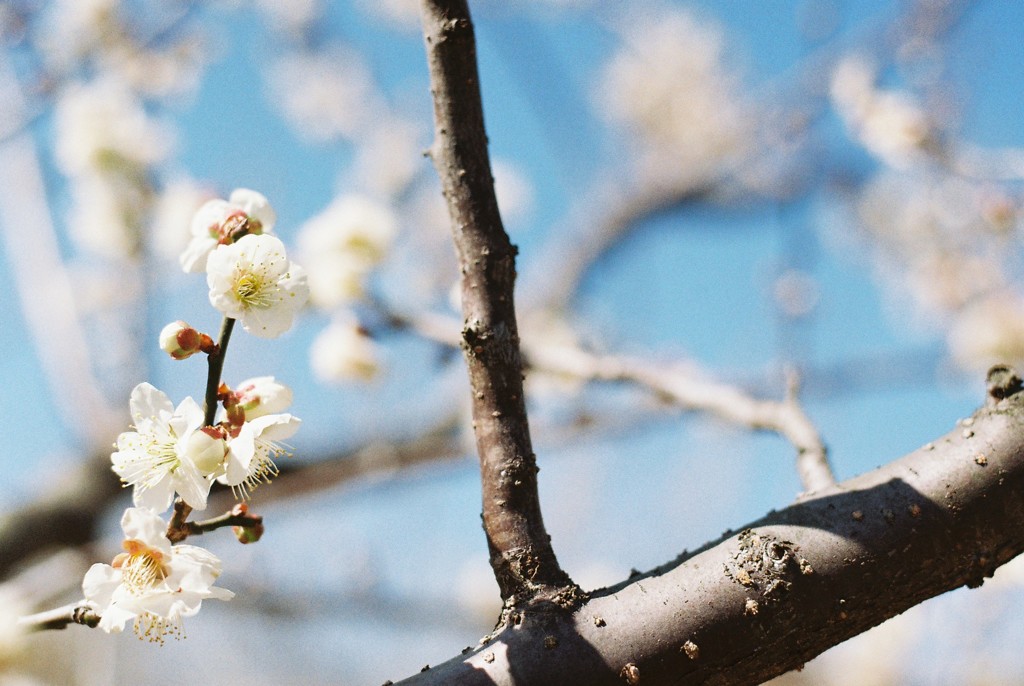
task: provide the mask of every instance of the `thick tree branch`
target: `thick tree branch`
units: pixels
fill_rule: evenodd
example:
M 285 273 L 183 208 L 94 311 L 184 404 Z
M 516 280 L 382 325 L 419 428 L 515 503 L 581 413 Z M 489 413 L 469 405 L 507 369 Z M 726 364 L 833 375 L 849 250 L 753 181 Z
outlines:
M 507 610 L 505 618 L 515 617 L 514 608 L 523 603 L 542 599 L 571 606 L 579 591 L 558 564 L 542 520 L 536 477 L 537 468 L 529 433 L 523 391 L 519 340 L 513 300 L 516 249 L 510 242 L 501 222 L 493 187 L 477 73 L 474 34 L 465 0 L 422 0 L 423 22 L 435 116 L 435 140 L 430 153 L 439 175 L 452 224 L 453 236 L 462 276 L 463 344 L 473 396 L 473 418 L 483 486 L 483 523 L 488 539 L 492 564 Z
M 521 625 L 506 628 L 477 649 L 409 679 L 408 684 L 645 684 L 756 684 L 801 665 L 823 651 L 931 597 L 962 586 L 977 587 L 1001 565 L 1024 551 L 1024 395 L 1017 374 L 996 371 L 990 378 L 988 404 L 944 436 L 889 465 L 816 493 L 649 573 L 596 593 L 572 615 L 525 619 Z

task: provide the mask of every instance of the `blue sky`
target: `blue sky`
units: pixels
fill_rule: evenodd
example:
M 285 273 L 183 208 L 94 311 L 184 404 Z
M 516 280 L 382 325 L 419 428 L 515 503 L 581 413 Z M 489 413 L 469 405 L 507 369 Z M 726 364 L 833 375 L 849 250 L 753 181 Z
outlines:
M 587 272 L 573 319 L 608 351 L 694 359 L 712 372 L 765 394 L 781 394 L 778 371 L 785 361 L 807 369 L 806 406 L 828 443 L 839 477 L 848 477 L 888 461 L 950 430 L 983 400 L 984 378 L 950 372 L 940 330 L 906 324 L 904 297 L 879 285 L 866 254 L 848 248 L 844 225 L 831 198 L 813 195 L 785 205 L 762 202 L 739 208 L 691 208 L 651 218 Z M 596 461 L 601 465 L 586 483 L 626 516 L 614 518 L 591 512 L 601 531 L 581 530 L 557 504 L 551 517 L 555 543 L 566 542 L 569 565 L 592 565 L 598 549 L 614 573 L 655 564 L 789 500 L 800 490 L 787 444 L 664 412 L 631 433 L 567 446 L 543 434 L 544 421 L 536 422 L 542 496 L 552 501 L 581 496 L 561 491 Z M 486 119 L 493 157 L 511 161 L 533 185 L 533 207 L 507 227 L 522 251 L 520 272 L 529 278 L 531 261 L 546 251 L 550 236 L 570 221 L 575 204 L 619 148 L 592 109 L 596 69 L 614 44 L 607 21 L 550 10 L 527 19 L 490 1 L 475 11 Z M 273 57 L 274 41 L 255 17 L 210 11 L 207 18 L 222 43 L 198 93 L 166 110 L 180 130 L 173 165 L 226 192 L 248 186 L 267 194 L 279 214 L 278 235 L 293 242 L 299 225 L 328 202 L 344 183 L 353 148 L 345 143 L 310 143 L 282 123 L 260 76 Z M 306 349 L 326 318 L 312 313 L 284 338 L 269 342 L 235 335 L 225 374 L 229 380 L 271 373 L 295 387 L 294 411 L 305 423 L 293 441 L 297 460 L 417 422 L 417 409 L 430 405 L 438 355 L 435 347 L 405 338 L 390 339 L 385 378 L 370 385 L 333 388 L 318 384 L 309 369 Z M 398 597 L 420 579 L 394 570 L 421 565 L 449 571 L 431 541 L 400 530 L 403 517 L 435 520 L 462 555 L 484 550 L 478 527 L 475 470 L 468 456 L 457 465 L 323 497 L 348 514 L 336 535 L 353 547 L 365 546 Z M 1024 146 L 1024 45 L 1019 38 L 1024 5 L 991 1 L 971 5 L 945 46 L 956 57 L 945 62 L 959 104 L 957 134 L 982 146 Z M 0 509 L 33 498 L 45 479 L 80 450 L 80 439 L 58 418 L 15 297 L 0 304 L 0 372 L 4 379 L 0 416 L 7 417 Z M 768 89 L 816 46 L 801 38 L 795 18 L 809 7 L 834 7 L 838 34 L 853 42 L 868 27 L 890 22 L 898 5 L 886 2 L 722 1 L 696 4 L 697 13 L 721 23 L 733 49 L 730 55 L 751 92 Z M 364 52 L 377 80 L 394 102 L 425 121 L 431 116 L 421 45 L 416 33 L 388 31 L 346 1 L 334 8 L 325 31 Z M 175 398 L 201 394 L 206 365 L 173 363 L 157 353 L 154 336 L 164 322 L 181 317 L 215 330 L 218 318 L 206 303 L 203 282 L 163 266 L 153 272 L 167 278 L 166 297 L 154 301 L 148 358 L 152 382 Z M 766 291 L 773 273 L 795 261 L 817 280 L 821 298 L 813 315 L 795 324 L 782 321 Z M 825 116 L 821 137 L 865 172 L 876 163 L 843 143 L 845 133 L 834 114 Z M 689 521 L 685 535 L 667 529 L 647 538 L 636 522 L 671 517 Z M 0 289 L 15 292 L 5 244 L 0 240 Z M 36 141 L 46 151 L 53 123 L 45 115 L 31 127 Z M 714 483 L 723 488 L 722 502 L 705 508 L 699 500 Z M 607 540 L 630 540 L 633 559 L 602 546 Z M 303 527 L 302 510 L 283 508 L 284 527 Z M 67 206 L 56 181 L 51 188 L 53 207 Z M 874 373 L 839 376 L 851 363 Z M 440 573 L 426 587 L 444 586 Z

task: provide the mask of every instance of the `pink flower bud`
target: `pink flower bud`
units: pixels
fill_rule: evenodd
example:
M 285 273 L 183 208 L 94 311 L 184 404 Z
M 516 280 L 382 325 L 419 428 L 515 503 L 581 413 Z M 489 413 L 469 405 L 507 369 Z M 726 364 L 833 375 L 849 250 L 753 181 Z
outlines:
M 247 544 L 257 542 L 262 536 L 264 532 L 264 527 L 261 521 L 254 526 L 246 527 L 238 526 L 232 527 L 237 539 L 243 544 Z
M 186 322 L 179 320 L 166 325 L 159 334 L 159 346 L 174 359 L 181 360 L 189 357 L 202 349 L 205 338 L 210 338 L 189 326 Z
M 245 420 L 251 420 L 269 414 L 274 414 L 282 412 L 292 403 L 293 393 L 288 387 L 278 382 L 271 376 L 263 376 L 250 379 L 242 382 L 234 391 L 237 403 L 245 412 Z

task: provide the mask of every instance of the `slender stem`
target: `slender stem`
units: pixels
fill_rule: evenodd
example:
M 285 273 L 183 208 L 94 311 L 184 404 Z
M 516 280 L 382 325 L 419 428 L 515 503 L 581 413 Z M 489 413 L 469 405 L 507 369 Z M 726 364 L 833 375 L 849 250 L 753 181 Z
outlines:
M 224 360 L 235 321 L 233 318 L 225 317 L 222 324 L 216 351 L 208 356 L 208 377 L 205 398 L 204 410 L 205 414 L 205 426 L 212 426 L 216 415 L 218 390 L 220 383 Z
M 463 347 L 471 384 L 474 427 L 480 459 L 483 496 L 483 522 L 490 549 L 491 564 L 506 606 L 506 622 L 518 604 L 546 600 L 570 607 L 579 599 L 578 588 L 560 567 L 543 524 L 537 486 L 537 464 L 531 445 L 523 393 L 522 365 L 513 297 L 516 251 L 503 227 L 495 196 L 489 160 L 477 70 L 474 32 L 465 0 L 422 0 L 423 20 L 435 115 L 435 140 L 430 153 L 443 186 L 462 275 Z
M 223 514 L 209 519 L 197 522 L 179 521 L 176 527 L 173 522 L 167 533 L 169 539 L 176 544 L 190 536 L 202 535 L 207 532 L 226 527 L 235 526 L 251 529 L 259 529 L 262 534 L 262 516 L 254 513 L 250 513 L 244 504 L 239 504 Z M 174 509 L 177 516 L 178 510 L 177 502 Z
M 213 426 L 218 405 L 217 398 L 224 361 L 235 320 L 226 316 L 223 321 L 215 352 L 208 354 L 208 375 L 204 406 L 204 425 Z M 166 533 L 167 537 L 173 542 L 181 541 L 189 535 L 187 519 L 193 509 L 179 497 L 174 500 L 174 512 Z
M 74 603 L 50 610 L 19 618 L 16 624 L 28 631 L 61 630 L 70 624 L 79 624 L 93 628 L 98 625 L 100 618 L 83 600 Z

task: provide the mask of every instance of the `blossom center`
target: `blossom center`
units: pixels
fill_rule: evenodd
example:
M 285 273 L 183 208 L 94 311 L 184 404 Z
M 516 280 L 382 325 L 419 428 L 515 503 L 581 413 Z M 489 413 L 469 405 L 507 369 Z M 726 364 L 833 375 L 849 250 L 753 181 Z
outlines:
M 123 584 L 133 595 L 140 596 L 145 594 L 162 582 L 167 577 L 162 560 L 162 555 L 157 551 L 150 549 L 143 549 L 136 552 L 131 552 L 121 565 Z
M 276 290 L 276 285 L 273 281 L 266 278 L 264 274 L 250 271 L 245 271 L 240 274 L 235 283 L 234 289 L 236 296 L 242 305 L 248 308 L 265 309 L 271 307 L 276 300 L 273 295 Z
M 146 452 L 151 458 L 152 471 L 148 472 L 141 487 L 148 488 L 161 479 L 163 475 L 173 473 L 181 463 L 174 440 L 154 440 L 146 446 Z

